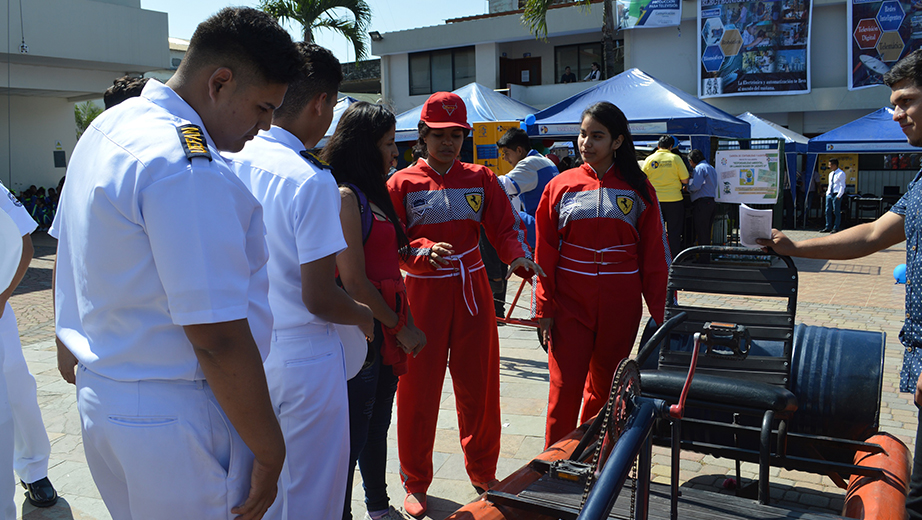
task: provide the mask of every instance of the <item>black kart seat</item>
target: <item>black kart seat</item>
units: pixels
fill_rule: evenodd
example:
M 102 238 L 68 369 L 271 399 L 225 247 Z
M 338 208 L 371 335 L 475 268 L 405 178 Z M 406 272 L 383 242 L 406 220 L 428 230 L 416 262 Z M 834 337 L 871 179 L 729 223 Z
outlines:
M 797 397 L 789 390 L 783 387 L 757 382 L 702 374 L 695 376 L 689 389 L 688 399 L 695 401 L 723 404 L 729 407 L 743 406 L 749 408 L 765 410 L 772 410 L 777 414 L 790 414 L 798 409 Z M 641 378 L 644 395 L 670 397 L 680 394 L 688 374 L 682 372 L 661 370 L 642 372 Z

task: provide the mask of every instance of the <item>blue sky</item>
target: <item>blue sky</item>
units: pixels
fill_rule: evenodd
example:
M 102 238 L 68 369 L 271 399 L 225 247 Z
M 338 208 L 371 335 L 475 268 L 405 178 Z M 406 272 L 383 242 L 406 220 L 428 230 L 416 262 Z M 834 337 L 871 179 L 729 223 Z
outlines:
M 450 2 L 442 0 L 366 0 L 372 9 L 372 21 L 368 31 L 378 31 L 382 33 L 440 24 L 449 19 L 486 13 L 488 9 L 487 0 L 455 0 Z M 151 10 L 169 13 L 169 36 L 178 38 L 189 39 L 193 33 L 197 24 L 215 12 L 228 5 L 237 5 L 258 6 L 258 0 L 239 0 L 235 2 L 224 0 L 141 0 L 141 8 Z M 314 35 L 318 43 L 332 50 L 341 61 L 354 61 L 354 52 L 345 39 L 329 31 L 319 31 Z M 288 28 L 297 37 L 300 32 L 297 27 Z

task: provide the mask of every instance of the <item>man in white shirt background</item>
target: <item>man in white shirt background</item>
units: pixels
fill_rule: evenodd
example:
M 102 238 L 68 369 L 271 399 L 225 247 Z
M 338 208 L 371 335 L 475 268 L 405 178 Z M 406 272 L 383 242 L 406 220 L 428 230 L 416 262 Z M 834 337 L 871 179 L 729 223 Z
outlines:
M 830 159 L 827 165 L 830 171 L 828 178 L 828 185 L 826 195 L 826 227 L 820 232 L 836 232 L 841 231 L 841 200 L 845 192 L 845 173 L 839 168 L 837 159 Z

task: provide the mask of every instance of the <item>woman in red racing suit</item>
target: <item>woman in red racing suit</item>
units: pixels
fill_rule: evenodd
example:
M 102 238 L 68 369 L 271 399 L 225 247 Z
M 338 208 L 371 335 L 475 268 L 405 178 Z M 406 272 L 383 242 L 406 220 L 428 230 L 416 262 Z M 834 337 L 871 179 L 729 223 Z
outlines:
M 582 116 L 578 146 L 584 162 L 580 167 L 565 171 L 550 181 L 546 187 L 536 212 L 536 261 L 548 275 L 537 282 L 535 292 L 536 313 L 543 338 L 549 342 L 550 389 L 545 444 L 550 446 L 583 422 L 596 415 L 607 400 L 615 369 L 631 350 L 642 314 L 641 295 L 645 299 L 651 315 L 658 324 L 663 321 L 670 256 L 655 191 L 638 165 L 627 121 L 620 109 L 607 101 L 587 107 Z

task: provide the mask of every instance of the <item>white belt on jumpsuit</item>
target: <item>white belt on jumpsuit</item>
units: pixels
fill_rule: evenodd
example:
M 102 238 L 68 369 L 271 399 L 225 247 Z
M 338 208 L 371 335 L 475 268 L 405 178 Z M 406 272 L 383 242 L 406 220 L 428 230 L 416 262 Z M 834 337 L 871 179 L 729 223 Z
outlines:
M 617 274 L 633 274 L 639 272 L 637 261 L 637 243 L 625 244 L 598 249 L 593 249 L 563 241 L 560 247 L 557 269 L 590 276 L 595 276 Z
M 479 312 L 473 287 L 472 273 L 485 267 L 479 253 L 479 245 L 462 253 L 441 257 L 450 262 L 446 267 L 436 262 L 435 272 L 427 273 L 407 273 L 407 277 L 420 278 L 447 278 L 460 276 L 462 285 L 462 294 L 467 309 L 472 316 L 476 316 Z

